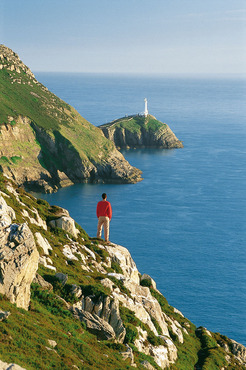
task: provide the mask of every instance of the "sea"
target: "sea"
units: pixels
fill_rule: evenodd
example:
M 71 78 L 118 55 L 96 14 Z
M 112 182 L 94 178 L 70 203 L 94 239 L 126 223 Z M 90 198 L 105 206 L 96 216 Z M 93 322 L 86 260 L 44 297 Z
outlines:
M 110 227 L 110 240 L 128 248 L 140 272 L 148 274 L 156 281 L 157 287 L 172 306 L 178 309 L 197 326 L 203 326 L 214 332 L 219 332 L 241 343 L 246 344 L 246 76 L 232 75 L 183 76 L 179 75 L 126 75 L 59 73 L 39 73 L 35 77 L 55 94 L 74 107 L 83 117 L 96 126 L 127 115 L 144 112 L 144 98 L 148 99 L 148 111 L 159 120 L 168 124 L 179 139 L 183 142 L 184 148 L 167 150 L 159 149 L 126 150 L 122 152 L 130 164 L 142 170 L 143 181 L 136 184 L 79 184 L 61 189 L 55 194 L 37 194 L 37 196 L 69 210 L 70 214 L 92 237 L 96 236 L 97 220 L 95 210 L 102 193 L 106 192 L 112 205 L 113 215 Z

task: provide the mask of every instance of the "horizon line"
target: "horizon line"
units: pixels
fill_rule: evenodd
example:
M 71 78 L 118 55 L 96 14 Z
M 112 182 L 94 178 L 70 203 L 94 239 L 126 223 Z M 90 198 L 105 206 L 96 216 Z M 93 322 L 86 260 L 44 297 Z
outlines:
M 66 74 L 74 74 L 95 75 L 113 75 L 118 76 L 116 75 L 147 76 L 167 76 L 165 77 L 172 76 L 214 76 L 224 76 L 222 77 L 229 76 L 237 76 L 246 77 L 246 71 L 244 72 L 97 72 L 75 71 L 70 71 L 40 70 L 32 70 L 33 73 L 45 73 Z

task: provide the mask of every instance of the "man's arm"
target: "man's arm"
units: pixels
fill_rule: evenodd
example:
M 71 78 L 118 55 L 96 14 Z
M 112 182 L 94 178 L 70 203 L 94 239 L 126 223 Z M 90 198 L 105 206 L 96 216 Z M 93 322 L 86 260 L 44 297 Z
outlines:
M 112 208 L 110 202 L 109 205 L 109 217 L 111 221 L 112 215 Z
M 98 202 L 96 212 L 97 218 L 99 218 L 99 204 Z

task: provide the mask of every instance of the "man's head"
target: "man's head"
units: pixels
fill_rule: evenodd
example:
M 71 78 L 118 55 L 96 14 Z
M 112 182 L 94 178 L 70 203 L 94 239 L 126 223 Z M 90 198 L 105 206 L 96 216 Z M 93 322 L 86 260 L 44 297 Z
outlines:
M 102 199 L 105 200 L 107 199 L 107 197 L 106 193 L 103 193 L 102 195 Z

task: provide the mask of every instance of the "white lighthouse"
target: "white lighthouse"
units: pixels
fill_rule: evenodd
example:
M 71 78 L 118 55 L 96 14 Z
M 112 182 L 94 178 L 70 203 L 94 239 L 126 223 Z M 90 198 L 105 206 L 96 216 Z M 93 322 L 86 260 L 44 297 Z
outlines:
M 147 117 L 148 115 L 147 101 L 147 98 L 144 99 L 145 105 L 144 116 Z

